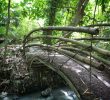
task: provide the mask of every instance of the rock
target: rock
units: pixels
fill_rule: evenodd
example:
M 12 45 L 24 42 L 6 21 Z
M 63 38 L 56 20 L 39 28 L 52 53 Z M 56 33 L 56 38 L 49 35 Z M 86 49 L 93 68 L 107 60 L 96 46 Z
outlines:
M 6 92 L 2 92 L 0 96 L 2 98 L 6 97 L 8 93 Z
M 49 88 L 45 89 L 45 90 L 41 92 L 41 96 L 43 97 L 47 97 L 51 95 L 52 89 L 50 88 Z

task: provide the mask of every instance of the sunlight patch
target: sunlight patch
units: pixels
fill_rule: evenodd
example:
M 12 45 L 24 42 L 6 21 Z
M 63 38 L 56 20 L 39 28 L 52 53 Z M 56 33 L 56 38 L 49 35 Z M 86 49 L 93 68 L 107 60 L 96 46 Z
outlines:
M 110 84 L 102 78 L 103 77 L 98 76 L 98 79 L 102 81 L 107 87 L 110 87 Z

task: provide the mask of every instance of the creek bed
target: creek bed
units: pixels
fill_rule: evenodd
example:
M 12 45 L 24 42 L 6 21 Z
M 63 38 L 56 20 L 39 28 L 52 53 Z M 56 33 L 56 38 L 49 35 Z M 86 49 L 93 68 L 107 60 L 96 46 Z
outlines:
M 9 95 L 5 97 L 0 99 L 1 100 L 78 100 L 78 99 L 76 95 L 73 91 L 70 91 L 72 90 L 67 87 L 59 87 L 59 88 L 52 90 L 51 95 L 46 97 L 42 97 L 41 95 L 41 91 L 27 94 L 21 96 L 13 95 Z

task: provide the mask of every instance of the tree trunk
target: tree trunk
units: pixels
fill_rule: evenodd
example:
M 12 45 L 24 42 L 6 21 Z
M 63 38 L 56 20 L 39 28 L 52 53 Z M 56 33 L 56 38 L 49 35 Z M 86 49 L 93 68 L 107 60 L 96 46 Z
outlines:
M 77 45 L 85 48 L 85 49 L 89 49 L 91 46 L 87 44 L 79 42 L 78 41 L 66 38 L 59 37 L 47 36 L 38 36 L 34 38 L 31 39 L 42 38 L 47 38 L 58 39 L 62 41 L 69 42 L 70 42 Z M 92 45 L 92 49 L 98 53 L 108 56 L 110 56 L 110 51 L 106 50 L 93 46 Z M 27 40 L 27 42 L 28 42 L 28 41 Z
M 48 18 L 47 21 L 46 25 L 49 26 L 53 26 L 55 22 L 55 20 L 57 9 L 59 2 L 58 4 L 59 0 L 50 0 L 48 1 L 50 8 L 49 6 L 47 17 Z M 45 30 L 44 32 L 43 30 L 43 35 L 52 35 L 52 30 Z M 43 42 L 49 45 L 52 44 L 51 41 L 52 43 L 51 39 L 44 39 Z
M 75 12 L 76 12 L 75 16 L 73 17 L 72 21 L 69 26 L 77 26 L 80 22 L 82 19 L 84 15 L 84 11 L 89 1 L 90 0 L 79 0 L 78 5 L 77 3 L 77 8 Z M 64 33 L 64 37 L 69 38 L 72 32 L 67 32 L 69 33 L 65 32 Z
M 63 49 L 69 50 L 73 52 L 75 51 L 76 53 L 80 53 L 85 54 L 89 56 L 90 56 L 90 53 L 84 50 L 78 49 L 79 48 L 67 47 L 60 47 Z M 110 66 L 110 61 L 106 60 L 105 59 L 100 57 L 93 54 L 91 54 L 92 57 L 97 60 L 104 63 L 105 64 Z
M 80 97 L 84 100 L 95 100 L 96 98 L 96 97 L 100 97 L 105 100 L 109 100 L 106 98 L 110 98 L 109 92 L 110 94 L 109 84 L 105 84 L 108 83 L 109 83 L 109 77 L 104 73 L 100 71 L 92 69 L 91 71 L 83 67 L 84 66 L 85 66 L 84 64 L 80 64 L 74 60 L 70 59 L 68 59 L 70 58 L 59 54 L 54 55 L 54 53 L 49 55 L 44 52 L 43 52 L 40 54 L 33 52 L 35 53 L 27 53 L 27 56 L 34 58 L 38 60 L 48 67 L 55 71 L 56 72 L 61 76 L 63 77 L 63 78 L 72 90 L 78 90 L 77 91 L 79 92 L 80 96 L 78 95 L 76 91 L 75 92 L 78 96 L 78 97 L 82 96 Z M 51 61 L 53 58 L 54 57 L 54 61 L 53 62 Z M 99 91 L 99 90 L 101 86 L 101 91 Z M 73 86 L 74 86 L 73 89 L 72 86 Z M 75 89 L 74 88 L 74 87 L 77 88 Z M 104 80 L 101 79 L 103 78 Z M 61 65 L 62 63 L 62 67 Z M 91 87 L 90 86 L 91 83 Z M 90 97 L 91 95 L 91 99 Z M 90 90 L 91 89 L 91 92 Z M 95 98 L 94 96 L 95 95 Z
M 105 66 L 103 65 L 101 65 L 103 64 L 96 61 L 92 61 L 86 57 L 84 57 L 75 53 L 65 50 L 58 48 L 59 47 L 46 46 L 39 44 L 30 44 L 32 45 L 28 45 L 25 47 L 38 46 L 42 47 L 42 49 L 51 50 L 57 51 L 57 52 L 70 57 L 85 63 L 94 67 L 100 70 L 104 70 Z
M 48 27 L 43 27 L 35 29 L 29 32 L 26 36 L 23 42 L 25 42 L 28 37 L 33 33 L 37 31 L 51 31 L 49 30 L 54 31 L 52 30 L 61 31 L 66 31 L 79 32 L 90 33 L 88 34 L 97 35 L 99 32 L 100 31 L 96 28 L 80 27 L 76 27 L 68 26 L 66 27 L 62 26 L 46 26 Z

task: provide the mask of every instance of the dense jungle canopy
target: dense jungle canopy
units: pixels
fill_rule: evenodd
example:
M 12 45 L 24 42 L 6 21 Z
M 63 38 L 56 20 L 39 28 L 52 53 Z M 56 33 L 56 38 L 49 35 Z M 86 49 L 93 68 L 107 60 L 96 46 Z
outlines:
M 36 81 L 31 77 L 35 72 L 29 72 L 34 69 L 30 68 L 36 65 L 41 67 L 41 64 L 45 70 L 44 65 L 51 69 L 57 73 L 66 80 L 66 81 L 73 90 L 73 84 L 75 85 L 76 89 L 79 93 L 78 96 L 84 98 L 81 100 L 110 100 L 110 67 L 110 0 L 0 0 L 0 93 L 5 89 L 6 89 L 12 86 L 11 90 L 17 93 L 21 92 L 25 94 L 27 87 L 34 86 Z M 43 81 L 39 78 L 40 82 L 37 83 L 42 85 L 45 79 Z M 38 73 L 36 74 L 38 78 L 41 70 L 37 69 Z M 45 71 L 43 69 L 42 75 L 47 76 L 44 75 Z M 95 99 L 88 98 L 88 95 Z M 99 90 L 100 86 L 103 91 Z M 50 69 L 45 69 L 48 70 L 50 73 Z M 57 80 L 60 80 L 59 76 Z M 51 90 L 49 86 L 49 91 Z M 51 74 L 53 75 L 53 71 Z M 106 95 L 104 94 L 106 91 Z
M 99 27 L 100 29 L 100 37 L 105 37 L 106 39 L 109 35 L 109 31 L 110 31 L 109 27 L 110 17 L 110 1 L 108 0 L 10 0 L 10 5 L 9 10 L 10 8 L 9 15 L 9 19 L 8 16 L 8 0 L 1 0 L 0 3 L 0 36 L 6 36 L 8 39 L 9 44 L 12 40 L 19 40 L 17 41 L 15 42 L 19 42 L 20 39 L 22 39 L 24 35 L 25 35 L 31 30 L 35 28 L 46 26 L 86 26 Z M 66 34 L 65 32 L 61 33 L 60 32 L 50 33 L 52 32 L 45 33 L 44 31 L 44 35 L 45 34 L 56 36 L 62 36 Z M 71 37 L 85 37 L 85 35 L 81 34 L 81 35 L 74 33 L 76 34 L 73 33 Z M 108 44 L 108 42 L 103 42 L 102 41 L 101 46 L 107 49 L 109 49 L 109 46 L 104 46 Z M 10 26 L 9 24 L 9 31 L 7 35 L 6 33 L 6 27 L 9 22 Z M 98 46 L 100 46 L 98 41 L 97 47 Z M 39 34 L 43 34 L 41 33 L 36 33 Z M 66 37 L 70 37 L 70 34 L 69 36 Z
M 93 36 L 93 45 L 97 47 L 105 49 L 110 50 L 109 39 L 110 27 L 110 1 L 108 0 L 1 0 L 0 3 L 0 37 L 1 43 L 4 39 L 6 43 L 3 45 L 8 44 L 17 44 L 22 43 L 23 40 L 26 35 L 33 29 L 47 26 L 70 26 L 79 27 L 81 26 L 94 27 L 99 29 L 99 33 L 100 34 Z M 47 31 L 39 32 L 35 33 L 35 37 L 37 35 L 49 35 L 61 37 L 70 38 L 75 39 L 83 43 L 87 43 L 89 46 L 90 42 L 87 41 L 91 39 L 91 35 L 81 33 L 60 31 L 53 31 L 49 30 L 51 31 Z M 58 41 L 49 39 L 44 39 L 43 42 L 47 44 L 57 44 Z M 110 58 L 107 56 L 102 56 L 104 57 L 108 59 Z M 40 41 L 35 41 L 38 42 Z

